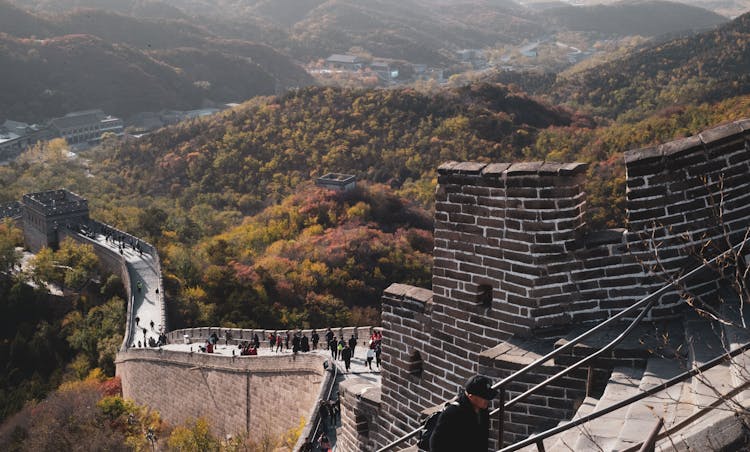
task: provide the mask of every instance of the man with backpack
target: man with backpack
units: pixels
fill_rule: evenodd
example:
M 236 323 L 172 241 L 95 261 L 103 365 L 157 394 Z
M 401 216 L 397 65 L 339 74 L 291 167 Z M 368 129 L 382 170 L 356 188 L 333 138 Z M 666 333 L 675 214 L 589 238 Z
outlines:
M 434 427 L 429 437 L 429 452 L 461 451 L 466 452 L 484 452 L 488 451 L 489 429 L 489 402 L 497 396 L 497 390 L 492 388 L 492 382 L 487 376 L 475 375 L 468 380 L 464 388 L 460 390 L 456 402 L 447 405 L 440 414 Z

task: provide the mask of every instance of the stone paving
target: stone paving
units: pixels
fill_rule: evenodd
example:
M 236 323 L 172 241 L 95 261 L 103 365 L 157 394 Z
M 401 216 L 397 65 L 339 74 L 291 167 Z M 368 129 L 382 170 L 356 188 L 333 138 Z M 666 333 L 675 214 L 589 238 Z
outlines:
M 121 254 L 125 259 L 128 267 L 130 278 L 130 283 L 133 299 L 133 318 L 131 319 L 130 346 L 138 346 L 139 341 L 143 346 L 151 338 L 158 340 L 159 333 L 166 330 L 162 294 L 157 290 L 160 286 L 160 274 L 156 257 L 145 252 L 141 253 L 126 244 Z M 116 253 L 120 253 L 118 243 L 108 240 L 101 234 L 97 234 L 90 238 L 103 247 L 107 248 Z

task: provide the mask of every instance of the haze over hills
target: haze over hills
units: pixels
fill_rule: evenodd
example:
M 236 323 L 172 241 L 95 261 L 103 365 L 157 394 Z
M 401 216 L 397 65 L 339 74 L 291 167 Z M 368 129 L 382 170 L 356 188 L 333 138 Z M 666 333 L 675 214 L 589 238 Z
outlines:
M 721 21 L 721 17 L 707 11 L 663 1 L 597 7 L 592 9 L 562 8 L 540 12 L 509 0 L 467 0 L 458 2 L 445 0 L 281 0 L 277 1 L 263 0 L 240 1 L 236 0 L 165 0 L 159 3 L 130 0 L 119 3 L 108 0 L 15 0 L 38 11 L 67 11 L 82 6 L 106 9 L 139 16 L 147 9 L 170 8 L 172 18 L 187 19 L 219 36 L 264 42 L 302 61 L 310 61 L 326 57 L 332 53 L 343 53 L 355 48 L 379 57 L 405 59 L 416 63 L 443 64 L 456 60 L 453 51 L 466 48 L 480 48 L 502 44 L 517 44 L 563 30 L 593 30 L 608 35 L 656 34 L 710 28 Z M 622 14 L 625 24 L 619 24 L 612 18 Z

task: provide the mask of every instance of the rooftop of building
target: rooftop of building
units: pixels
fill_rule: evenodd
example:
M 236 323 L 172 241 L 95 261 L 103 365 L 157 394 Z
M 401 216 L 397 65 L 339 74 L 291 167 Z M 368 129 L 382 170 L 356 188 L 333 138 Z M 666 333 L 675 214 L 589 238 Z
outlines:
M 74 112 L 66 114 L 65 116 L 52 119 L 50 122 L 53 126 L 59 129 L 84 126 L 97 123 L 106 117 L 102 110 L 88 110 L 86 111 Z
M 23 204 L 27 206 L 41 210 L 48 214 L 58 213 L 64 211 L 87 209 L 88 205 L 86 199 L 66 189 L 59 189 L 26 194 L 23 197 Z

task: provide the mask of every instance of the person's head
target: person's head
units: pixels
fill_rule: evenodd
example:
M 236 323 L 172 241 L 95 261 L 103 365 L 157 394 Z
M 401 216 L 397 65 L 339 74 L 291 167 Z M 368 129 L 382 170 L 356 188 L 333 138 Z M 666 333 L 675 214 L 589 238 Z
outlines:
M 481 375 L 475 375 L 466 382 L 465 391 L 467 397 L 473 408 L 476 412 L 487 409 L 489 405 L 489 401 L 493 399 L 497 396 L 497 390 L 492 388 L 492 382 L 488 377 Z

